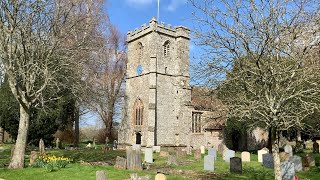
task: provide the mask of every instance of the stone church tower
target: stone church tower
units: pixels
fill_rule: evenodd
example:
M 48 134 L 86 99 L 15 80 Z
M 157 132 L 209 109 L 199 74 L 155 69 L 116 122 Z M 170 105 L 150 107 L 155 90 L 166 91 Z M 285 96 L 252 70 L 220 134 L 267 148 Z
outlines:
M 165 26 L 162 22 L 160 25 L 154 17 L 148 25 L 144 25 L 139 29 L 135 29 L 134 32 L 128 32 L 127 40 L 128 44 L 128 58 L 126 79 L 125 116 L 123 121 L 119 130 L 119 143 L 128 145 L 137 144 L 144 146 L 151 146 L 155 145 L 166 146 L 184 146 L 189 144 L 188 137 L 191 132 L 191 120 L 192 116 L 191 95 L 191 89 L 189 85 L 189 52 L 190 30 L 184 27 L 180 26 L 174 28 L 169 25 Z

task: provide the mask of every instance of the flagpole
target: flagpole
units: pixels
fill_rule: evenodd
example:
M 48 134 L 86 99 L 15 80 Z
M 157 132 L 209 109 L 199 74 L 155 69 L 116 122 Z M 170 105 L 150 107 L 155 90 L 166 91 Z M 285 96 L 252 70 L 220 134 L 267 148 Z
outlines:
M 158 0 L 158 8 L 157 19 L 159 24 L 159 16 L 160 18 L 159 13 L 160 9 L 159 11 L 160 7 L 160 0 Z

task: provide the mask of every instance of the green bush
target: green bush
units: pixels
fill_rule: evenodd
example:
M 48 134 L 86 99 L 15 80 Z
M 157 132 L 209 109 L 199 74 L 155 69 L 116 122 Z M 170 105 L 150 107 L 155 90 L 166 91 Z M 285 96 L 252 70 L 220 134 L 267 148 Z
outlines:
M 68 158 L 62 157 L 58 157 L 54 155 L 48 155 L 44 156 L 39 156 L 39 157 L 33 165 L 33 167 L 38 167 L 46 169 L 49 173 L 50 172 L 63 168 L 64 168 L 72 161 Z

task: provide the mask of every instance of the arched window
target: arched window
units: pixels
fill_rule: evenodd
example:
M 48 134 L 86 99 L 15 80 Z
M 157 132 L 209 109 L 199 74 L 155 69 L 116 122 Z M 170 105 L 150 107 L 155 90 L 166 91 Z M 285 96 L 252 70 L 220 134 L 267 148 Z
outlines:
M 138 55 L 139 59 L 141 59 L 143 54 L 143 46 L 141 42 L 138 42 L 138 48 L 137 46 Z
M 164 43 L 163 47 L 164 45 L 164 56 L 166 57 L 170 55 L 170 41 L 168 40 Z
M 143 104 L 141 100 L 142 99 L 137 99 L 134 104 L 134 125 L 138 126 L 143 125 Z

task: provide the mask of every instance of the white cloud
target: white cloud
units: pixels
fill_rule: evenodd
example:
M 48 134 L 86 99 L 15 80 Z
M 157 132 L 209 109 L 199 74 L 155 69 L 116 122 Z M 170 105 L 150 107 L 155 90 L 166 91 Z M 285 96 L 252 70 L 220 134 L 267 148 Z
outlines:
M 126 1 L 129 5 L 136 6 L 144 6 L 149 5 L 157 0 L 126 0 Z
M 170 11 L 175 11 L 178 7 L 187 3 L 187 0 L 171 0 L 168 6 L 167 5 L 167 10 Z

